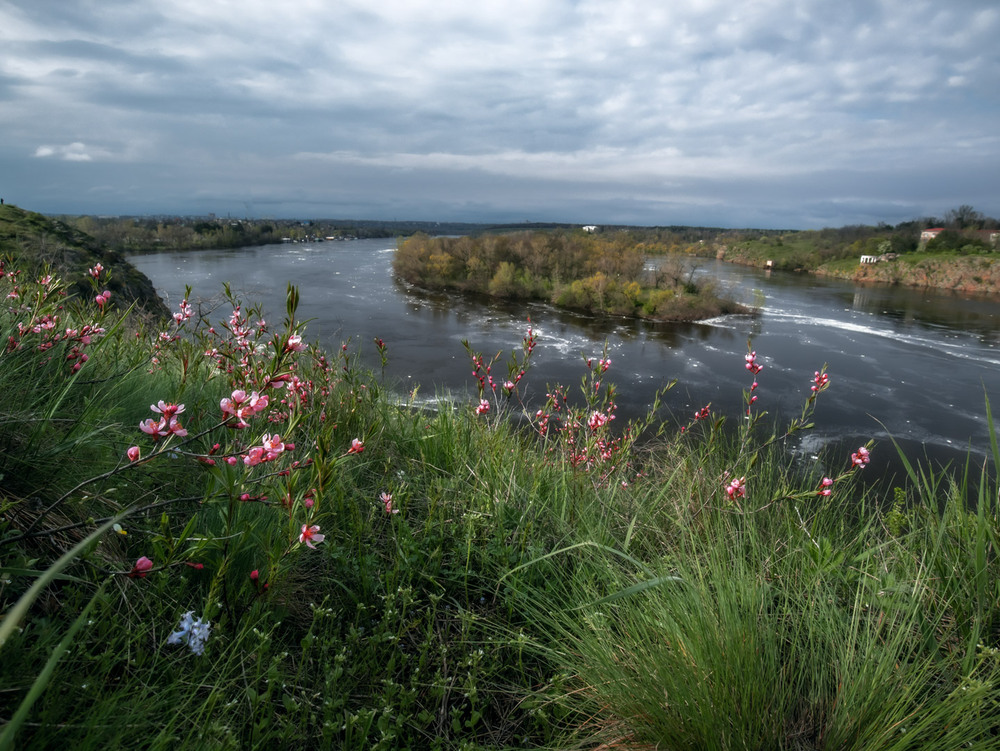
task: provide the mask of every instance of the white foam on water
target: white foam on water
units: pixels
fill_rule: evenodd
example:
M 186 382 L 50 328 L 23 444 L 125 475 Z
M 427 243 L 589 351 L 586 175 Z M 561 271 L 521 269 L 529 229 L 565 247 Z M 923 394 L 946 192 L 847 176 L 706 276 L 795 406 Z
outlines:
M 547 329 L 543 327 L 533 326 L 533 331 L 537 336 L 537 348 L 553 349 L 562 355 L 576 355 L 593 347 L 591 340 L 582 334 L 575 334 L 567 336 L 559 336 L 549 333 Z
M 941 341 L 941 338 L 932 338 L 901 332 L 897 330 L 880 328 L 851 321 L 816 317 L 782 311 L 768 310 L 767 316 L 802 327 L 815 327 L 842 331 L 863 336 L 877 337 L 898 343 L 929 350 L 958 359 L 989 365 L 1000 366 L 1000 359 L 984 356 L 963 343 L 949 344 Z

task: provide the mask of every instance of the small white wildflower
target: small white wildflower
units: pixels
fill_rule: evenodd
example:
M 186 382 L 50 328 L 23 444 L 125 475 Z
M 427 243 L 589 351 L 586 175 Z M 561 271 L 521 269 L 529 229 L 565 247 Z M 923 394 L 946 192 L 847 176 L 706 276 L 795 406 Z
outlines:
M 167 644 L 174 645 L 186 643 L 194 654 L 202 655 L 210 630 L 210 623 L 193 617 L 193 611 L 189 611 L 182 616 L 177 630 L 168 637 Z

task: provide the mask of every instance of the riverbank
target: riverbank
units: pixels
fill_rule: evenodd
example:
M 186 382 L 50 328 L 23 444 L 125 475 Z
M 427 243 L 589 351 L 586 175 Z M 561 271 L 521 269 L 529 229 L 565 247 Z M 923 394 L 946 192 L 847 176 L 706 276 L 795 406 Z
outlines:
M 846 261 L 831 262 L 815 269 L 813 273 L 863 283 L 875 283 L 944 290 L 977 295 L 1000 295 L 1000 254 L 966 255 L 915 252 L 895 258 L 862 265 Z
M 468 354 L 481 389 L 474 399 L 441 404 L 433 414 L 397 401 L 379 375 L 360 366 L 357 344 L 324 350 L 309 338 L 289 289 L 285 322 L 264 324 L 252 300 L 225 300 L 226 325 L 213 327 L 182 302 L 164 330 L 137 328 L 87 297 L 66 306 L 58 281 L 3 275 L 0 297 L 33 303 L 0 307 L 0 390 L 9 394 L 0 423 L 0 594 L 1 748 L 455 748 L 483 751 L 517 748 L 641 747 L 791 749 L 808 741 L 819 749 L 990 748 L 997 738 L 1000 630 L 997 493 L 991 478 L 975 498 L 967 475 L 954 485 L 912 468 L 887 498 L 865 489 L 859 480 L 892 448 L 858 444 L 806 469 L 789 465 L 785 432 L 807 432 L 820 406 L 844 387 L 824 369 L 799 371 L 801 398 L 784 397 L 796 418 L 775 435 L 764 416 L 782 396 L 766 391 L 772 362 L 750 350 L 726 358 L 745 405 L 733 431 L 706 400 L 679 425 L 649 417 L 621 426 L 615 375 L 630 370 L 608 355 L 580 365 L 581 390 L 534 382 L 538 348 L 530 332 L 510 357 L 511 385 L 478 350 Z M 528 409 L 521 399 L 529 388 L 549 393 L 545 406 Z M 396 357 L 392 342 L 377 340 L 379 358 Z
M 893 242 L 869 238 L 864 242 L 822 244 L 817 237 L 822 233 L 800 233 L 793 235 L 731 244 L 719 243 L 706 250 L 696 250 L 698 255 L 710 255 L 727 262 L 758 268 L 808 273 L 860 283 L 874 283 L 943 290 L 978 295 L 1000 295 L 1000 252 L 988 250 L 982 242 L 975 246 L 967 246 L 964 252 L 934 249 L 930 246 L 898 244 L 901 252 L 893 251 Z M 874 261 L 861 264 L 861 255 L 866 255 Z

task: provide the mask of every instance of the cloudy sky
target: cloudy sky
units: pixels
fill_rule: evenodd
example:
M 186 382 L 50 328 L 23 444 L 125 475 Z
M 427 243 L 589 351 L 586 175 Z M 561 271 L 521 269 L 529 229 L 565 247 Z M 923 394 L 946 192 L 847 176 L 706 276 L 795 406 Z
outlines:
M 967 204 L 1000 217 L 1000 2 L 992 0 L 269 0 L 0 0 L 0 196 L 25 208 L 51 213 L 142 214 L 158 213 L 486 221 L 545 221 L 803 228 L 909 220 Z

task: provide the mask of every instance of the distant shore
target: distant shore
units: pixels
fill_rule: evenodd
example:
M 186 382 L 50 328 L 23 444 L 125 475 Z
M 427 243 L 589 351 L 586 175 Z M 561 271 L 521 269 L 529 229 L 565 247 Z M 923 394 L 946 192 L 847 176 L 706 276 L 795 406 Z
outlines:
M 956 253 L 924 252 L 919 251 L 860 265 L 856 259 L 840 259 L 812 267 L 806 265 L 795 267 L 774 267 L 783 270 L 841 279 L 858 283 L 871 283 L 933 289 L 979 295 L 1000 295 L 1000 253 L 987 253 L 971 255 L 961 255 Z M 727 262 L 764 269 L 769 268 L 765 259 L 720 252 L 716 257 Z
M 870 282 L 913 287 L 938 289 L 971 294 L 988 295 L 1000 295 L 1000 258 L 983 255 L 942 257 L 937 254 L 915 254 L 872 264 L 858 265 L 851 269 L 842 269 L 842 262 L 824 265 L 813 272 L 819 275 L 840 278 L 862 283 Z

